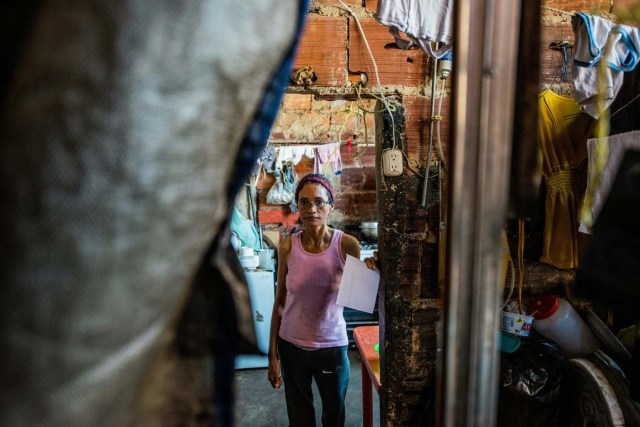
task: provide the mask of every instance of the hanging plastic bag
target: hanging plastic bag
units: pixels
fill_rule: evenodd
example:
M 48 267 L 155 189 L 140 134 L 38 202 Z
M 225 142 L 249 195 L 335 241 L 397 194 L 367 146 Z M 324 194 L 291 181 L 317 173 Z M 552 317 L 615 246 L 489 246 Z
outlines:
M 266 198 L 266 202 L 270 204 L 289 204 L 294 200 L 295 187 L 297 182 L 297 178 L 291 165 L 284 165 L 282 170 L 277 169 L 273 172 L 276 179 L 275 182 L 267 194 Z

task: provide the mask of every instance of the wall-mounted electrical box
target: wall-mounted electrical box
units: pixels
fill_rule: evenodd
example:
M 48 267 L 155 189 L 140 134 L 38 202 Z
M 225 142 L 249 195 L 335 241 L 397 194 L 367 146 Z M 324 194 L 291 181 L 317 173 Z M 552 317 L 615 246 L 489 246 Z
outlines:
M 403 172 L 403 165 L 402 154 L 401 150 L 397 149 L 390 149 L 382 152 L 382 161 L 383 173 L 385 176 L 394 177 L 401 175 Z

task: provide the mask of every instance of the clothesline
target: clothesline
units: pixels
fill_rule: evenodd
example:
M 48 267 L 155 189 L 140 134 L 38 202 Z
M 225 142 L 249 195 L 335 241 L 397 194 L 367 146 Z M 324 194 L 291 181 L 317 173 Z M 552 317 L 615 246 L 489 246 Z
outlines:
M 559 9 L 543 5 L 542 8 L 548 10 L 558 13 L 568 16 L 572 17 L 576 14 L 575 13 L 569 12 Z
M 612 118 L 621 111 L 623 110 L 639 98 L 640 98 L 640 94 L 638 94 L 632 99 L 626 103 L 621 107 L 610 115 L 610 118 Z
M 280 145 L 270 144 L 265 148 L 257 160 L 257 164 L 259 168 L 254 170 L 254 174 L 258 174 L 260 170 L 270 173 L 276 170 L 283 170 L 285 164 L 297 165 L 304 157 L 314 160 L 314 173 L 326 173 L 330 164 L 332 165 L 335 175 L 340 174 L 342 169 L 342 161 L 340 153 L 341 143 L 337 142 L 318 145 L 298 144 L 292 145 L 284 144 Z M 351 157 L 351 150 L 349 149 L 349 157 Z
M 300 147 L 302 146 L 315 148 L 316 147 L 325 145 L 334 144 L 338 141 L 333 142 L 329 142 L 316 144 L 298 143 L 281 142 L 275 141 L 270 141 L 268 145 L 272 145 L 275 147 Z M 376 146 L 376 143 L 358 143 L 354 141 L 350 143 L 353 146 L 361 146 L 365 147 Z M 348 145 L 346 141 L 340 141 L 340 145 Z

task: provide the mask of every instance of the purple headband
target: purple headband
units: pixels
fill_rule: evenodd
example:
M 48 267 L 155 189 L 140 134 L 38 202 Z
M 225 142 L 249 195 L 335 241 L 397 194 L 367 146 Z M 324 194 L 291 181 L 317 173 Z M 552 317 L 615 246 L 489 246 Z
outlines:
M 296 194 L 296 200 L 299 193 L 303 185 L 308 182 L 313 182 L 322 185 L 330 194 L 333 201 L 336 198 L 333 190 L 331 186 L 326 179 L 316 176 L 311 175 L 307 175 L 300 180 L 297 187 Z

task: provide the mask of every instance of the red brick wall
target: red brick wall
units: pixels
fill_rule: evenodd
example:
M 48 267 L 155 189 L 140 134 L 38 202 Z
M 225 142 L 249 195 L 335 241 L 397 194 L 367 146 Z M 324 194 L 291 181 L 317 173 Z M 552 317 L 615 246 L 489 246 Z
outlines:
M 336 0 L 316 1 L 311 9 L 294 65 L 294 70 L 310 65 L 316 76 L 316 81 L 307 87 L 292 84 L 283 100 L 282 108 L 271 133 L 270 142 L 275 146 L 300 144 L 315 145 L 347 140 L 350 136 L 354 143 L 350 155 L 345 144 L 340 151 L 343 164 L 342 175 L 328 174 L 336 189 L 336 209 L 330 218 L 334 225 L 357 235 L 359 221 L 376 220 L 376 205 L 374 117 L 372 113 L 358 116 L 357 99 L 354 85 L 364 72 L 368 78 L 362 106 L 372 112 L 376 101 L 375 96 L 379 96 L 373 64 L 353 18 L 343 11 Z M 430 94 L 429 81 L 431 62 L 418 48 L 404 51 L 396 47 L 388 28 L 378 23 L 373 16 L 377 3 L 369 2 L 364 9 L 361 1 L 346 1 L 348 5 L 357 13 L 375 59 L 381 83 L 387 96 L 394 95 L 405 100 L 410 119 L 407 134 L 407 152 L 410 166 L 419 169 L 426 158 L 426 145 L 429 135 L 430 98 L 422 94 Z M 285 229 L 296 225 L 297 217 L 286 207 L 266 204 L 265 195 L 274 181 L 272 176 L 259 178 L 259 219 L 266 228 Z M 445 99 L 443 106 L 442 138 L 446 149 L 448 135 L 447 122 L 449 101 Z M 295 169 L 301 177 L 313 169 L 313 160 L 305 158 Z M 365 139 L 365 121 L 367 129 L 367 138 Z
M 345 67 L 347 60 L 347 17 L 328 17 L 311 14 L 308 18 L 300 43 L 294 68 L 298 68 L 304 65 L 311 65 L 318 78 L 314 85 L 319 86 L 343 86 L 347 80 L 347 71 Z
M 281 109 L 271 133 L 270 143 L 276 147 L 293 146 L 319 146 L 324 144 L 342 141 L 339 153 L 342 161 L 342 172 L 336 175 L 331 166 L 324 168 L 322 172 L 330 178 L 336 192 L 335 209 L 330 218 L 332 225 L 344 229 L 353 234 L 358 234 L 358 222 L 376 220 L 375 147 L 375 122 L 373 113 L 366 113 L 359 109 L 357 99 L 318 99 L 311 94 L 301 93 L 289 93 L 284 96 Z M 291 213 L 288 207 L 266 204 L 266 194 L 275 180 L 272 175 L 261 175 L 258 181 L 259 209 L 258 215 L 261 223 L 268 229 L 289 229 L 297 224 L 298 216 Z M 300 177 L 313 171 L 314 159 L 303 157 L 302 161 L 294 168 Z M 373 111 L 375 107 L 375 99 L 363 99 L 360 104 L 366 110 Z M 346 142 L 349 137 L 352 142 L 350 149 Z
M 414 48 L 407 50 L 398 49 L 393 38 L 390 34 L 388 29 L 373 18 L 362 18 L 360 22 L 377 65 L 381 85 L 401 85 L 418 87 L 425 84 L 425 75 L 429 61 L 420 49 Z M 366 72 L 372 85 L 377 82 L 372 61 L 354 19 L 349 19 L 349 38 L 350 42 L 348 68 L 353 73 Z

